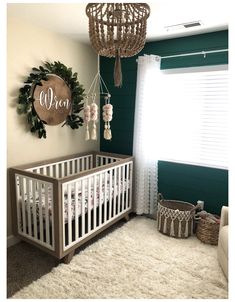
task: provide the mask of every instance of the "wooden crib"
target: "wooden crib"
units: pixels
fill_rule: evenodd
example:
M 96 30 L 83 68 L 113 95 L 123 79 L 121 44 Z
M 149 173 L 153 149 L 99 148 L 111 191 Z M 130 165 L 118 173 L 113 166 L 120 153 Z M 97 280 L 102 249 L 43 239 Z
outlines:
M 133 157 L 115 154 L 100 152 L 91 152 L 84 154 L 78 154 L 37 163 L 10 168 L 10 184 L 12 201 L 13 233 L 21 239 L 33 244 L 56 257 L 60 259 L 63 258 L 65 263 L 69 263 L 73 256 L 75 249 L 120 219 L 125 218 L 128 220 L 128 215 L 132 210 L 132 188 L 133 166 Z

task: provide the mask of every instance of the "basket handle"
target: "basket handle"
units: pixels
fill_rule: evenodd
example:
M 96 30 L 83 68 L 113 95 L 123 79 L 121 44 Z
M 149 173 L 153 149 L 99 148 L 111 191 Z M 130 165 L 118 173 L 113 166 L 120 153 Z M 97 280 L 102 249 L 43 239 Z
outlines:
M 191 209 L 190 212 L 192 212 L 200 208 L 201 208 L 200 204 L 195 205 L 197 206 L 193 206 L 195 207 Z
M 162 193 L 158 193 L 157 196 L 157 202 L 164 201 L 164 198 Z M 196 210 L 200 208 L 201 208 L 200 204 L 197 204 L 197 205 L 193 207 L 190 211 L 190 213 L 191 213 Z
M 157 200 L 158 202 L 164 200 L 164 198 L 162 194 L 163 193 L 158 193 L 157 196 Z

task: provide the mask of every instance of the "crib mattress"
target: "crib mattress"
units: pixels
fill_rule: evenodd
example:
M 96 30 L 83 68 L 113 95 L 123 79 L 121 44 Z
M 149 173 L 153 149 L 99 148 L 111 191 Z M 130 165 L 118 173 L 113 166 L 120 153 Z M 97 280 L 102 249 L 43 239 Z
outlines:
M 40 210 L 44 219 L 45 219 L 47 211 L 50 221 L 51 220 L 53 203 L 52 196 L 52 191 L 50 186 L 47 193 L 48 197 L 48 203 L 46 206 L 46 194 L 42 189 L 40 198 L 39 196 L 39 192 L 36 191 L 35 198 L 35 203 L 34 198 L 30 193 L 29 199 L 29 203 L 30 211 L 32 215 L 35 207 L 37 219 L 39 219 L 40 214 Z M 72 221 L 76 215 L 78 216 L 82 215 L 82 204 L 84 201 L 84 208 L 86 213 L 88 209 L 88 203 L 89 197 L 88 188 L 86 185 L 85 187 L 84 193 L 82 197 L 82 192 L 81 187 L 78 191 L 77 196 L 77 213 L 76 208 L 75 191 L 72 187 L 71 193 L 70 204 L 70 212 Z M 106 193 L 105 190 L 105 186 L 103 183 L 101 191 L 98 185 L 96 189 L 90 190 L 90 208 L 98 207 L 99 205 L 104 203 L 105 199 L 108 201 L 110 197 L 110 191 L 109 180 L 106 187 Z M 68 194 L 66 190 L 64 192 L 64 221 L 67 222 L 68 220 L 68 213 L 69 205 Z M 126 181 L 122 182 L 121 180 L 120 186 L 116 183 L 116 193 L 117 191 L 116 197 L 118 194 L 118 189 L 121 192 L 126 191 L 129 187 L 129 183 Z M 28 207 L 27 205 L 28 195 L 26 192 L 24 195 L 25 210 L 27 211 Z M 111 193 L 112 199 L 114 196 L 114 184 L 111 187 L 112 192 Z

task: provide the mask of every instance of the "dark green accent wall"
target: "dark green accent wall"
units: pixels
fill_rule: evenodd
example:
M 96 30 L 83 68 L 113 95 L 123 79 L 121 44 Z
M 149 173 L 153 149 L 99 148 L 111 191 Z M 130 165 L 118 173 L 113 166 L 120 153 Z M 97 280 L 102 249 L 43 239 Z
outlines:
M 189 165 L 163 161 L 159 161 L 158 166 L 158 171 L 159 175 L 158 180 L 159 190 L 163 195 L 165 199 L 174 199 L 196 203 L 197 200 L 201 200 L 205 201 L 205 210 L 212 213 L 219 215 L 222 205 L 228 205 L 228 171 L 220 169 L 198 166 Z
M 122 88 L 115 88 L 113 81 L 114 58 L 109 58 L 101 57 L 101 74 L 112 96 L 111 99 L 114 109 L 114 114 L 111 126 L 113 137 L 111 141 L 107 141 L 103 139 L 103 125 L 102 121 L 100 131 L 101 131 L 100 147 L 102 151 L 126 154 L 132 154 L 134 125 L 135 99 L 137 68 L 136 60 L 139 55 L 150 54 L 165 56 L 184 53 L 224 49 L 228 49 L 228 31 L 224 30 L 215 32 L 178 38 L 151 42 L 147 43 L 142 51 L 136 56 L 130 58 L 122 59 L 122 64 L 123 84 Z M 208 210 L 212 211 L 214 209 L 218 213 L 222 205 L 228 203 L 228 179 L 228 171 L 224 170 L 171 163 L 167 162 L 160 162 L 158 178 L 159 180 L 159 192 L 162 192 L 166 198 L 193 201 L 200 199 L 204 200 L 208 206 Z M 205 58 L 201 55 L 175 58 L 162 60 L 161 69 L 224 64 L 228 64 L 228 54 L 225 52 L 221 53 L 207 54 Z M 213 179 L 219 179 L 219 181 L 213 182 Z M 104 104 L 101 99 L 101 106 Z M 208 186 L 204 185 L 209 182 Z
M 111 102 L 113 106 L 113 119 L 111 123 L 111 128 L 113 136 L 111 141 L 107 141 L 102 138 L 103 134 L 104 127 L 101 121 L 101 135 L 100 146 L 101 150 L 105 150 L 107 152 L 114 152 L 124 154 L 132 154 L 133 139 L 134 121 L 135 100 L 137 67 L 136 58 L 122 59 L 122 64 L 123 84 L 122 88 L 118 88 L 114 87 L 113 78 L 114 59 L 110 59 L 101 57 L 101 74 L 111 94 Z M 101 106 L 105 103 L 101 101 Z

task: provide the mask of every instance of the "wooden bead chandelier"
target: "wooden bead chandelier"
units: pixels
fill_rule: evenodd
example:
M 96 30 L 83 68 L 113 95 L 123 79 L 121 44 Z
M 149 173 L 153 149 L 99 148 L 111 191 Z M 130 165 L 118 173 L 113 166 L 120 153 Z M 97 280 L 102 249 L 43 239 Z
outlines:
M 89 35 L 92 46 L 99 55 L 107 57 L 116 57 L 114 72 L 114 82 L 116 87 L 120 87 L 122 83 L 121 63 L 119 58 L 134 56 L 142 50 L 145 44 L 147 23 L 147 19 L 150 14 L 150 7 L 145 3 L 89 3 L 86 7 L 86 13 L 89 19 Z

